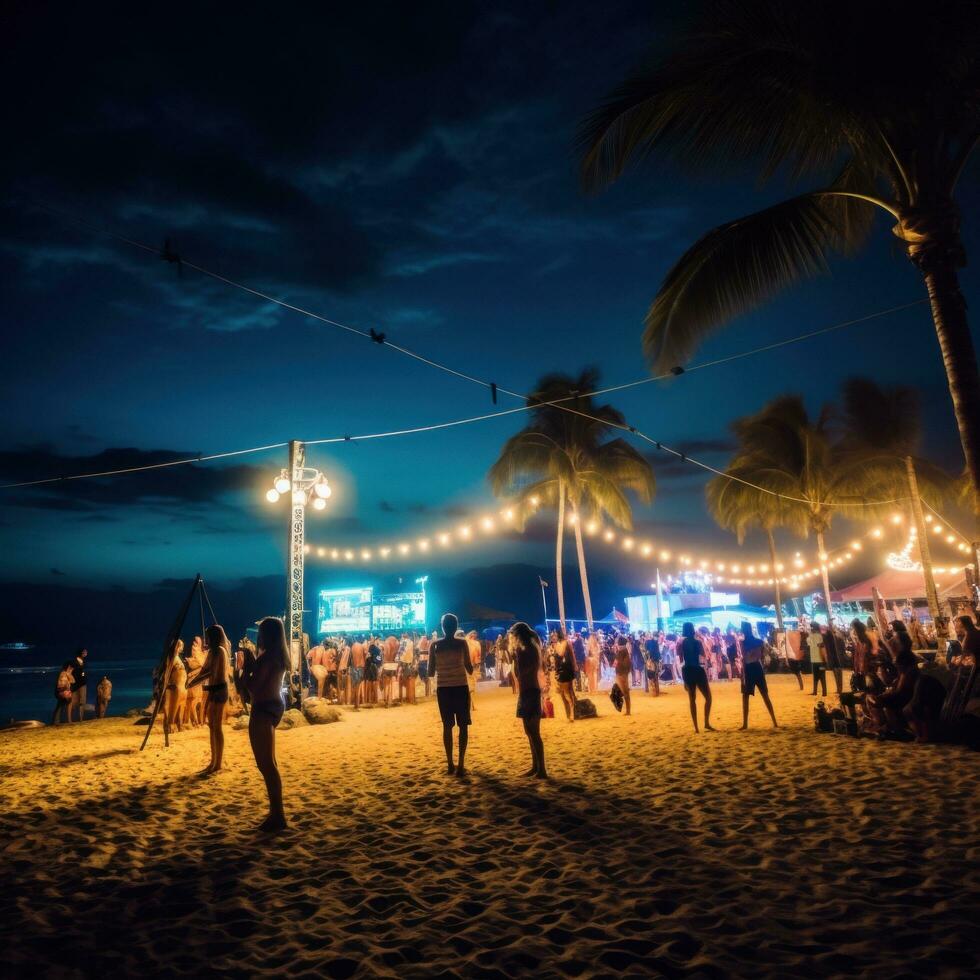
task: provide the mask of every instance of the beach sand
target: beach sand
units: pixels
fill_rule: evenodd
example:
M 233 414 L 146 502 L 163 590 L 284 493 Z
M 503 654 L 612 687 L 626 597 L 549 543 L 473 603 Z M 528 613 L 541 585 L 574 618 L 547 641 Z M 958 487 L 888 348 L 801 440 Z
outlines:
M 770 678 L 777 715 L 786 728 L 771 734 L 762 702 L 753 698 L 750 732 L 742 733 L 737 685 L 714 684 L 716 733 L 692 734 L 685 693 L 677 687 L 658 700 L 634 691 L 634 717 L 617 716 L 605 694 L 597 698 L 601 718 L 569 724 L 562 717 L 542 724 L 552 782 L 540 785 L 522 778 L 530 757 L 509 691 L 481 684 L 470 740 L 468 783 L 445 775 L 436 704 L 345 712 L 343 722 L 277 734 L 291 830 L 270 840 L 252 832 L 265 813 L 264 793 L 244 732 L 227 730 L 228 771 L 206 781 L 192 775 L 207 762 L 207 729 L 176 735 L 167 750 L 159 728 L 143 754 L 136 751 L 145 730 L 126 718 L 0 735 L 2 851 L 0 906 L 4 976 L 254 975 L 289 972 L 290 977 L 604 975 L 727 976 L 958 976 L 976 968 L 979 851 L 978 755 L 955 747 L 884 743 L 814 734 L 811 699 L 784 676 Z

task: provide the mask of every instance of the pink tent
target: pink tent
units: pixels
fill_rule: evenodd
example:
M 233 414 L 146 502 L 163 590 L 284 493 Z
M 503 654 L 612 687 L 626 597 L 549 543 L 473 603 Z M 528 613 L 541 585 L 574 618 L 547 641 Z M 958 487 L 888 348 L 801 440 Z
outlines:
M 831 601 L 843 603 L 852 602 L 872 602 L 872 589 L 876 587 L 885 601 L 902 601 L 907 598 L 918 599 L 925 599 L 925 583 L 922 573 L 918 571 L 901 571 L 887 569 L 877 575 L 839 591 L 831 592 Z M 964 595 L 968 592 L 963 574 L 959 571 L 935 576 L 937 590 L 941 598 L 945 595 Z

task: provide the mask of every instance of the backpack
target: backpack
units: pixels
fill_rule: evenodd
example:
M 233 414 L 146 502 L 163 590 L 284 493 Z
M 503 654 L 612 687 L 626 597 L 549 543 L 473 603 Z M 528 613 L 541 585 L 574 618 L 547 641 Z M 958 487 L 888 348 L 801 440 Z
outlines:
M 613 705 L 617 711 L 621 711 L 624 703 L 624 696 L 622 691 L 617 683 L 614 683 L 609 696 Z
M 574 703 L 574 719 L 591 718 L 595 718 L 598 716 L 595 704 L 589 698 L 577 698 Z

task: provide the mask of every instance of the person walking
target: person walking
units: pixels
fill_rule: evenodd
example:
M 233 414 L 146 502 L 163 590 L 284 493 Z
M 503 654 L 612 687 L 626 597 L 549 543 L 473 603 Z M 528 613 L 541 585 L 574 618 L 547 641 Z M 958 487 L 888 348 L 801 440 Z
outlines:
M 443 741 L 447 762 L 447 773 L 462 779 L 466 779 L 465 757 L 468 741 L 468 729 L 471 723 L 469 679 L 474 670 L 469 646 L 465 638 L 455 636 L 459 627 L 458 619 L 453 613 L 445 613 L 441 622 L 444 637 L 431 644 L 429 655 L 429 676 L 436 679 L 436 693 L 443 730 Z M 459 729 L 458 744 L 458 763 L 453 762 L 453 729 L 457 725 Z
M 275 746 L 275 732 L 284 712 L 284 705 L 281 692 L 283 679 L 290 665 L 283 620 L 273 617 L 266 617 L 258 624 L 257 650 L 255 659 L 245 680 L 252 706 L 248 729 L 250 742 L 257 767 L 264 780 L 269 800 L 269 814 L 257 829 L 261 832 L 278 832 L 288 827 L 284 811 L 282 782 L 277 764 Z
M 527 623 L 519 622 L 510 628 L 508 644 L 513 658 L 515 671 L 519 678 L 519 692 L 516 715 L 521 718 L 532 756 L 532 765 L 526 776 L 543 780 L 548 778 L 545 764 L 543 741 L 540 734 L 540 723 L 543 713 L 544 675 L 540 643 L 537 633 Z
M 707 732 L 716 730 L 710 725 L 710 714 L 712 703 L 712 697 L 706 671 L 701 661 L 705 654 L 703 643 L 697 638 L 693 622 L 685 622 L 682 628 L 682 639 L 679 646 L 682 663 L 682 678 L 689 697 L 690 709 L 695 732 L 699 732 L 696 703 L 696 693 L 700 690 L 704 698 L 704 727 Z
M 778 728 L 773 706 L 770 699 L 764 669 L 763 660 L 764 642 L 754 635 L 751 622 L 743 621 L 741 625 L 742 637 L 743 676 L 741 688 L 743 716 L 742 730 L 747 730 L 748 724 L 749 698 L 758 690 L 772 720 L 773 728 Z

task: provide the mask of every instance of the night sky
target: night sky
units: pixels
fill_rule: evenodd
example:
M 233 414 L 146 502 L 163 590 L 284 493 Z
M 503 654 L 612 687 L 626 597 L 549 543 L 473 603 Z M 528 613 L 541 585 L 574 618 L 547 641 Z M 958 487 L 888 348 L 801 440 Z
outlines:
M 579 188 L 574 141 L 577 124 L 669 25 L 650 3 L 453 3 L 327 5 L 292 14 L 284 7 L 218 11 L 210 7 L 15 4 L 4 33 L 5 110 L 1 250 L 4 349 L 0 478 L 8 482 L 280 442 L 386 430 L 493 411 L 488 393 L 348 333 L 280 309 L 51 213 L 42 204 L 159 248 L 166 238 L 187 259 L 345 323 L 383 331 L 396 342 L 517 391 L 527 391 L 543 372 L 597 366 L 608 385 L 646 376 L 639 340 L 644 312 L 668 267 L 704 230 L 787 194 L 780 181 L 760 190 L 745 171 L 699 179 L 656 165 L 634 170 L 609 192 L 587 197 Z M 2 491 L 0 533 L 4 581 L 62 587 L 143 589 L 200 572 L 231 589 L 240 580 L 282 574 L 286 516 L 262 497 L 286 456 L 281 450 L 231 461 L 37 489 Z M 963 465 L 929 309 L 921 306 L 789 348 L 611 396 L 633 425 L 670 445 L 723 466 L 729 444 L 727 425 L 779 393 L 801 391 L 814 411 L 856 372 L 921 388 L 929 456 L 952 471 Z M 485 474 L 502 442 L 522 424 L 520 415 L 441 432 L 309 451 L 336 487 L 329 510 L 307 522 L 312 544 L 370 544 L 431 533 L 491 504 Z M 709 360 L 924 297 L 924 288 L 881 218 L 866 251 L 720 332 L 695 358 Z M 735 541 L 712 526 L 703 505 L 703 472 L 654 456 L 659 488 L 653 507 L 637 509 L 637 525 L 661 544 L 733 555 Z M 501 602 L 492 566 L 517 562 L 548 569 L 550 528 L 541 522 L 522 540 L 482 542 L 435 562 L 392 564 L 391 573 L 446 575 L 487 567 L 478 601 Z M 601 598 L 647 589 L 650 567 L 594 545 L 589 553 Z M 976 163 L 961 190 L 966 245 L 975 260 L 962 279 L 968 301 L 979 299 Z M 375 575 L 310 561 L 309 582 L 361 584 Z M 580 609 L 577 581 L 569 579 L 569 610 Z M 528 603 L 537 603 L 536 581 L 528 573 Z M 761 556 L 762 541 L 751 538 L 745 554 Z M 840 521 L 831 542 L 850 540 Z

